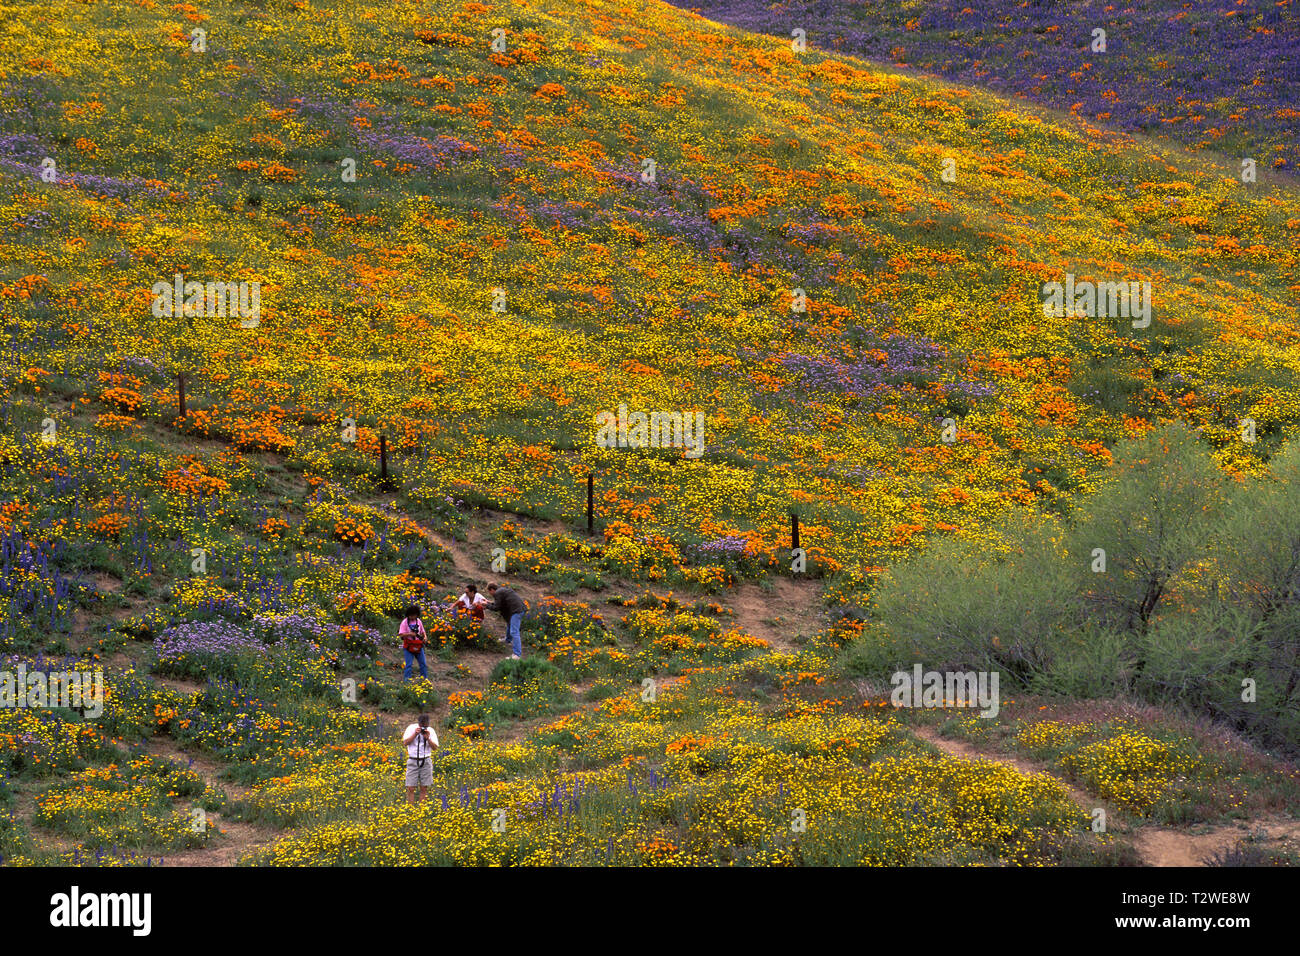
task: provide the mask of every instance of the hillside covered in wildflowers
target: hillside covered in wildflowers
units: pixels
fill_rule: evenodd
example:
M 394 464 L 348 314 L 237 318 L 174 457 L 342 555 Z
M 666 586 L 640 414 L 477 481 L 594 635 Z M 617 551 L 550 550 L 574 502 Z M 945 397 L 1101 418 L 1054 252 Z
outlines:
M 515 3 L 57 0 L 0 6 L 0 647 L 7 672 L 103 671 L 102 713 L 43 704 L 0 708 L 0 855 L 5 863 L 827 865 L 1155 863 L 1156 829 L 1200 826 L 1187 858 L 1295 862 L 1300 630 L 1300 262 L 1295 13 L 1285 2 L 1115 9 L 1094 4 L 848 4 L 538 0 Z M 947 695 L 911 710 L 889 688 L 914 666 L 1001 675 L 1001 704 L 983 716 Z M 452 608 L 466 581 L 509 583 L 527 600 L 521 660 L 505 656 L 492 614 L 484 624 Z M 402 797 L 400 730 L 424 709 L 441 734 L 430 798 L 412 811 Z M 698 414 L 694 442 L 603 442 L 598 419 Z M 404 680 L 397 626 L 413 602 L 429 628 L 429 676 Z

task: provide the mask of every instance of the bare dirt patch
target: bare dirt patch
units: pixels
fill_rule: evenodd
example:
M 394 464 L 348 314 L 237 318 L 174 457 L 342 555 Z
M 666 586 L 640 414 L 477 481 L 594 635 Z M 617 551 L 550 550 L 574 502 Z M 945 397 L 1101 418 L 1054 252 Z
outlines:
M 235 865 L 241 857 L 281 837 L 282 833 L 238 821 L 223 819 L 219 813 L 213 813 L 208 817 L 217 827 L 219 835 L 210 845 L 201 848 L 185 850 L 163 855 L 159 861 L 159 865 L 169 867 L 219 867 Z
M 747 632 L 766 641 L 775 649 L 786 652 L 798 651 L 797 635 L 810 636 L 824 625 L 825 614 L 820 601 L 820 586 L 814 581 L 796 581 L 789 578 L 773 576 L 770 590 L 754 583 L 744 583 L 732 588 L 722 595 L 732 609 L 737 623 Z
M 275 831 L 228 818 L 218 810 L 208 813 L 208 820 L 217 829 L 217 835 L 204 847 L 160 854 L 159 866 L 232 866 L 246 853 L 277 838 L 280 834 Z M 251 788 L 220 779 L 225 767 L 208 756 L 184 751 L 176 741 L 166 737 L 154 737 L 149 740 L 146 750 L 155 756 L 165 757 L 186 765 L 201 777 L 208 786 L 235 800 L 250 793 Z

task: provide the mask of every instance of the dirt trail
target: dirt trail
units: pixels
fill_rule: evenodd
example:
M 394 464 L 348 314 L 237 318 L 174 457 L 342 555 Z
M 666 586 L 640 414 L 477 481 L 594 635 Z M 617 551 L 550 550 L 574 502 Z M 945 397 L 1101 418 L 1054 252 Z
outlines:
M 448 585 L 459 591 L 464 582 L 460 578 L 479 582 L 480 591 L 484 592 L 489 581 L 501 582 L 517 590 L 534 606 L 540 598 L 552 595 L 543 592 L 545 583 L 506 571 L 496 572 L 491 570 L 491 551 L 498 546 L 485 532 L 479 523 L 470 523 L 466 530 L 468 540 L 463 542 L 426 529 L 426 538 L 446 550 L 451 557 L 458 578 Z M 578 588 L 573 592 L 563 596 L 567 599 L 575 599 L 595 606 L 606 601 L 606 596 L 587 588 Z M 483 520 L 490 522 L 509 520 L 520 522 L 517 515 L 483 511 Z M 556 521 L 544 529 L 555 533 L 568 529 Z
M 476 564 L 471 557 L 467 544 L 425 529 L 425 533 L 428 540 L 442 548 L 449 553 L 458 577 L 476 578 L 480 572 Z
M 160 865 L 198 867 L 232 866 L 249 851 L 272 842 L 280 835 L 275 831 L 225 817 L 221 811 L 208 812 L 208 822 L 218 830 L 218 834 L 204 847 L 161 854 Z M 154 756 L 165 757 L 186 765 L 201 777 L 208 786 L 232 799 L 237 799 L 246 795 L 251 788 L 218 779 L 226 767 L 204 755 L 185 751 L 172 739 L 165 737 L 150 738 L 147 749 Z
M 259 828 L 243 822 L 222 819 L 219 813 L 211 813 L 208 818 L 219 828 L 220 837 L 208 846 L 164 854 L 157 865 L 168 867 L 216 867 L 235 866 L 240 858 L 253 851 L 271 843 L 283 836 L 282 832 Z
M 1157 867 L 1184 866 L 1204 866 L 1206 858 L 1231 849 L 1248 836 L 1258 833 L 1268 845 L 1288 845 L 1292 852 L 1300 848 L 1300 822 L 1276 817 L 1269 817 L 1214 828 L 1200 835 L 1158 827 L 1144 827 L 1135 835 L 1135 847 L 1147 865 Z
M 755 583 L 744 583 L 727 590 L 722 596 L 731 606 L 737 623 L 747 632 L 768 642 L 773 649 L 791 653 L 799 649 L 797 638 L 810 636 L 823 625 L 825 616 L 820 597 L 820 587 L 815 581 L 772 576 L 770 591 Z
M 1263 830 L 1269 843 L 1281 842 L 1300 843 L 1300 821 L 1269 817 L 1253 821 L 1245 821 L 1212 828 L 1201 834 L 1150 825 L 1137 828 L 1133 840 L 1133 845 L 1144 865 L 1154 867 L 1205 867 L 1207 858 L 1230 849 L 1253 832 Z M 1050 777 L 1066 789 L 1074 801 L 1088 812 L 1105 801 L 1079 789 L 1041 765 L 1017 756 L 985 754 L 966 742 L 942 737 L 932 728 L 924 726 L 909 726 L 909 731 L 949 755 L 968 760 L 983 758 L 1009 766 L 1025 774 L 1042 774 Z
M 153 674 L 151 675 L 156 683 L 188 696 L 206 689 L 206 683 L 190 679 Z
M 1247 834 L 1246 830 L 1233 827 L 1218 828 L 1207 833 L 1196 835 L 1168 829 L 1147 827 L 1139 831 L 1134 840 L 1134 845 L 1146 865 L 1156 867 L 1189 867 L 1204 866 L 1206 858 L 1229 849 Z

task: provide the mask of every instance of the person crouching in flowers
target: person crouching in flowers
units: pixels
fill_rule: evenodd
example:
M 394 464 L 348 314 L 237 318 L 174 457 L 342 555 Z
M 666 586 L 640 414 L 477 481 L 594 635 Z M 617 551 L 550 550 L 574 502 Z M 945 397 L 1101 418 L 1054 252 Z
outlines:
M 429 726 L 430 719 L 428 714 L 420 714 L 416 723 L 409 724 L 403 735 L 403 743 L 408 751 L 405 772 L 405 784 L 408 803 L 414 804 L 423 800 L 432 781 L 432 753 L 439 745 L 437 735 Z M 418 799 L 415 792 L 417 784 L 419 788 Z
M 519 659 L 522 655 L 521 632 L 521 624 L 526 605 L 522 598 L 510 588 L 491 583 L 488 588 L 494 599 L 492 609 L 498 612 L 507 623 L 507 638 L 502 641 L 509 640 L 512 646 L 511 659 Z
M 455 603 L 452 608 L 458 612 L 463 610 L 469 613 L 475 620 L 482 621 L 488 602 L 486 598 L 478 592 L 476 587 L 472 582 L 465 585 L 465 591 Z
M 421 677 L 427 678 L 428 674 L 424 646 L 427 639 L 427 633 L 422 622 L 420 608 L 414 605 L 407 608 L 405 616 L 399 627 L 399 636 L 402 640 L 405 664 L 403 672 L 405 681 L 412 677 L 413 665 L 418 661 Z

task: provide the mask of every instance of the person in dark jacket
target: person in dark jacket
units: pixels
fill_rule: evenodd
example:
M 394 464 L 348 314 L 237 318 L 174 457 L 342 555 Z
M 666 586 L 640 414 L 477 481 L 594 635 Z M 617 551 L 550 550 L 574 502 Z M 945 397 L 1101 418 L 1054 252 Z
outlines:
M 487 587 L 493 599 L 491 609 L 497 611 L 507 623 L 508 638 L 512 645 L 512 659 L 519 659 L 522 654 L 521 623 L 526 606 L 522 598 L 510 588 L 492 584 Z

